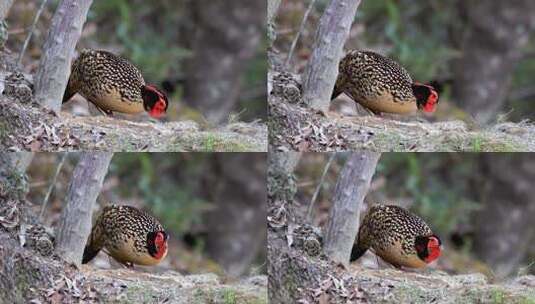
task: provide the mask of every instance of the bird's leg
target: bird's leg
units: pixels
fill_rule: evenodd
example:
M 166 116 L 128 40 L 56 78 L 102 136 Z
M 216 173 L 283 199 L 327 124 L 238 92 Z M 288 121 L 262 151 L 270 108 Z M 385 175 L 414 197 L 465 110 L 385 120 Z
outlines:
M 128 269 L 129 269 L 133 270 L 134 268 L 134 264 L 131 262 L 124 262 L 123 265 Z

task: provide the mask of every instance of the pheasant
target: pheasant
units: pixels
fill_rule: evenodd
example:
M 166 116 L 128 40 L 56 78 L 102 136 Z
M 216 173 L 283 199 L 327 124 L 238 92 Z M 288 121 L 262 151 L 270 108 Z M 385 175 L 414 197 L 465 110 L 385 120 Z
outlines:
M 376 205 L 372 207 L 364 218 L 360 226 L 357 239 L 353 246 L 350 261 L 358 260 L 368 249 L 372 248 L 376 255 L 397 268 L 401 268 L 401 266 L 412 268 L 421 268 L 437 259 L 441 253 L 441 241 L 439 237 L 435 235 L 426 223 L 419 217 L 400 207 L 392 205 Z
M 168 105 L 168 100 L 165 94 L 151 84 L 146 84 L 139 70 L 125 59 L 106 51 L 85 49 L 72 64 L 70 77 L 63 98 L 63 103 L 68 102 L 78 92 L 104 113 L 110 115 L 114 112 L 118 112 L 130 114 L 136 114 L 146 111 L 153 117 L 158 118 L 166 112 Z
M 432 86 L 413 82 L 408 72 L 396 62 L 373 52 L 365 51 L 350 51 L 341 61 L 339 65 L 339 72 L 331 100 L 344 92 L 355 101 L 376 114 L 381 113 L 407 114 L 422 110 L 426 112 L 434 112 L 439 100 L 438 94 Z
M 89 236 L 84 250 L 82 264 L 87 263 L 93 259 L 101 249 L 117 261 L 126 266 L 132 268 L 133 264 L 146 265 L 155 265 L 162 261 L 167 254 L 168 245 L 167 244 L 168 236 L 157 219 L 146 213 L 140 210 L 130 206 L 120 205 L 110 205 L 105 207 L 95 223 Z

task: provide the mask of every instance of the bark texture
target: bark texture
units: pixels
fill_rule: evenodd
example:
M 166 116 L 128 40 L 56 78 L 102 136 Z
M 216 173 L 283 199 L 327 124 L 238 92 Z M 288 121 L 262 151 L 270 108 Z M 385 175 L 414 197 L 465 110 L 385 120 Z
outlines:
M 267 161 L 265 153 L 251 153 L 227 154 L 217 153 L 208 170 L 214 175 L 208 175 L 204 183 L 204 196 L 215 204 L 214 208 L 205 214 L 203 222 L 209 223 L 207 231 L 206 250 L 225 270 L 230 276 L 237 277 L 245 273 L 266 248 L 266 226 L 261 224 L 265 222 L 267 215 L 266 192 L 266 179 Z
M 331 0 L 320 20 L 320 23 L 315 38 L 312 54 L 308 62 L 304 75 L 304 92 L 303 96 L 306 103 L 314 109 L 320 110 L 326 112 L 329 106 L 332 93 L 338 73 L 338 64 L 343 54 L 343 47 L 349 35 L 350 29 L 361 0 Z
M 9 11 L 14 1 L 15 0 L 3 0 L 1 1 L 0 2 L 0 22 L 3 22 L 7 17 L 9 13 Z
M 460 9 L 466 14 L 467 24 L 467 29 L 462 42 L 462 55 L 455 65 L 455 80 L 453 90 L 454 99 L 459 104 L 479 122 L 486 123 L 496 120 L 496 116 L 504 107 L 509 90 L 515 66 L 521 56 L 522 48 L 528 43 L 530 34 L 535 27 L 535 2 L 530 0 L 500 1 L 484 1 L 473 0 L 460 2 Z
M 535 163 L 530 153 L 514 154 L 501 154 L 482 154 L 480 161 L 483 182 L 474 188 L 480 188 L 478 201 L 483 202 L 481 210 L 474 214 L 475 231 L 474 240 L 474 250 L 477 256 L 490 266 L 497 277 L 503 277 L 515 273 L 527 257 L 531 245 L 535 240 L 535 229 L 533 229 L 533 220 L 535 216 L 535 189 L 532 184 L 535 179 Z
M 228 119 L 229 114 L 238 102 L 242 87 L 242 78 L 247 66 L 245 63 L 252 58 L 259 49 L 266 22 L 265 23 L 266 2 L 262 0 L 240 0 L 228 1 L 194 0 L 189 3 L 192 14 L 189 26 L 186 30 L 190 48 L 193 54 L 187 61 L 185 65 L 185 73 L 187 77 L 184 90 L 184 98 L 187 103 L 197 108 L 211 123 L 220 123 Z
M 33 153 L 29 152 L 20 152 L 16 153 L 12 152 L 4 152 L 0 154 L 0 175 L 5 177 L 15 173 L 23 174 L 26 170 L 30 163 L 33 157 Z
M 43 47 L 43 53 L 36 76 L 35 91 L 35 95 L 40 104 L 58 113 L 62 103 L 62 99 L 67 83 L 70 72 L 70 66 L 71 60 L 74 55 L 75 47 L 80 37 L 92 0 L 62 0 L 59 5 L 52 19 L 52 24 Z
M 352 247 L 358 232 L 360 208 L 369 188 L 371 180 L 375 172 L 375 169 L 381 153 L 363 152 L 359 153 L 352 153 L 347 160 L 337 181 L 332 206 L 329 215 L 329 219 L 325 236 L 324 252 L 334 261 L 348 266 Z
M 107 173 L 109 164 L 114 153 L 94 152 L 92 153 L 83 153 L 73 173 L 73 176 L 68 191 L 66 199 L 66 204 L 61 215 L 56 246 L 56 252 L 68 262 L 80 265 L 86 241 L 91 229 L 91 217 L 94 204 L 100 192 L 104 178 Z
M 296 191 L 295 179 L 293 174 L 294 170 L 298 163 L 302 153 L 294 152 L 289 152 L 285 153 L 279 152 L 272 152 L 268 154 L 268 197 L 274 197 L 275 200 L 280 199 L 291 201 Z M 277 198 L 276 195 L 283 196 Z
M 17 192 L 18 197 L 21 198 L 25 196 L 29 189 L 25 173 L 33 157 L 33 153 L 29 152 L 23 152 L 13 153 L 4 152 L 0 154 L 0 192 L 7 191 Z
M 280 0 L 268 0 L 267 5 L 267 19 L 268 33 L 268 37 L 270 40 L 270 48 L 276 39 L 275 20 L 280 5 L 282 1 Z

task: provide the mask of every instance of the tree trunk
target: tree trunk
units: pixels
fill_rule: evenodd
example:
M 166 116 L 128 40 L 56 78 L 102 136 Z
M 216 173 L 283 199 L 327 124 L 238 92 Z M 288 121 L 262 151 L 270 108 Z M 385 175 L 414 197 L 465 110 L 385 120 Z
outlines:
M 9 176 L 15 173 L 18 174 L 23 174 L 26 170 L 30 163 L 33 157 L 33 153 L 29 152 L 16 152 L 18 153 L 13 152 L 9 153 L 7 152 L 2 152 L 0 155 L 0 176 L 4 177 Z
M 95 152 L 90 153 L 83 153 L 73 173 L 73 176 L 68 191 L 66 199 L 66 204 L 61 215 L 56 246 L 56 251 L 68 262 L 80 265 L 86 241 L 91 229 L 91 217 L 94 204 L 100 192 L 104 178 L 107 173 L 109 164 L 114 153 Z
M 278 152 L 268 153 L 268 197 L 272 197 L 275 199 L 282 199 L 287 201 L 291 201 L 295 195 L 296 189 L 295 179 L 293 175 L 294 170 L 298 163 L 302 153 L 294 152 L 288 152 L 284 153 Z M 275 197 L 277 196 L 284 196 L 282 197 Z
M 268 198 L 268 240 L 267 244 L 268 266 L 268 297 L 270 303 L 291 303 L 295 302 L 295 294 L 298 292 L 296 284 L 285 284 L 291 280 L 288 277 L 292 275 L 291 270 L 291 261 L 285 258 L 288 253 L 289 247 L 287 243 L 288 226 L 292 226 L 296 223 L 295 212 L 292 204 L 296 191 L 296 184 L 293 172 L 299 161 L 301 154 L 296 152 L 276 153 L 273 152 L 268 154 L 268 174 L 267 178 Z
M 461 2 L 461 9 L 467 16 L 467 31 L 464 36 L 462 48 L 462 56 L 455 64 L 455 80 L 453 90 L 453 99 L 477 120 L 482 123 L 487 123 L 495 119 L 499 111 L 503 109 L 509 90 L 515 66 L 521 55 L 522 49 L 528 43 L 531 30 L 535 27 L 535 2 L 531 0 L 501 1 L 476 1 Z
M 343 47 L 349 35 L 350 29 L 361 0 L 331 0 L 320 20 L 313 47 L 313 51 L 305 69 L 303 85 L 304 89 L 303 97 L 306 102 L 311 108 L 327 112 L 329 107 L 331 97 L 335 84 L 338 73 L 338 68 L 339 62 L 343 55 Z
M 13 0 L 1 0 L 0 3 L 0 50 L 3 49 L 4 45 L 8 38 L 8 28 L 7 24 L 5 20 L 7 17 L 10 9 L 13 3 Z
M 2 189 L 9 190 L 16 190 L 19 198 L 23 198 L 28 191 L 28 184 L 26 181 L 25 172 L 33 157 L 33 153 L 29 152 L 24 152 L 10 153 L 4 152 L 0 154 L 0 192 Z
M 515 272 L 526 258 L 531 244 L 535 242 L 535 231 L 532 227 L 535 216 L 535 187 L 532 186 L 535 179 L 535 165 L 533 161 L 533 157 L 530 153 L 514 154 L 482 154 L 480 160 L 483 183 L 480 187 L 478 201 L 484 202 L 482 209 L 473 215 L 475 226 L 474 249 L 476 255 L 490 266 L 497 277 L 502 278 Z
M 378 161 L 381 153 L 363 152 L 359 153 L 352 153 L 347 160 L 337 181 L 333 200 L 333 204 L 330 211 L 325 238 L 324 252 L 335 262 L 348 266 L 352 247 L 358 232 L 360 207 L 367 193 Z
M 7 17 L 9 13 L 9 11 L 14 1 L 15 0 L 3 0 L 1 1 L 0 2 L 0 22 L 3 22 Z
M 281 0 L 268 0 L 267 5 L 267 33 L 269 41 L 269 48 L 273 48 L 273 44 L 276 39 L 276 25 L 275 21 L 277 14 L 279 8 L 281 3 Z
M 208 234 L 206 242 L 206 250 L 225 270 L 230 276 L 237 277 L 244 274 L 266 248 L 266 226 L 258 224 L 265 222 L 267 215 L 266 192 L 266 174 L 267 164 L 266 153 L 251 153 L 227 154 L 217 153 L 209 169 L 213 174 L 208 176 L 204 183 L 204 196 L 215 204 L 214 209 L 206 213 L 203 222 L 208 223 Z
M 265 26 L 266 1 L 260 0 L 239 0 L 229 1 L 196 0 L 189 2 L 193 16 L 186 31 L 193 57 L 187 60 L 184 73 L 187 77 L 184 90 L 184 98 L 186 102 L 200 111 L 207 120 L 213 123 L 220 123 L 228 119 L 229 114 L 237 104 L 242 87 L 242 78 L 247 66 L 246 62 L 253 58 L 260 45 Z
M 92 0 L 62 0 L 59 5 L 52 19 L 52 24 L 43 47 L 43 53 L 36 76 L 35 89 L 35 95 L 37 100 L 44 106 L 52 110 L 56 113 L 60 111 L 63 96 L 67 83 L 70 72 L 70 66 L 71 60 L 74 55 L 75 47 L 80 37 L 83 25 L 85 22 Z

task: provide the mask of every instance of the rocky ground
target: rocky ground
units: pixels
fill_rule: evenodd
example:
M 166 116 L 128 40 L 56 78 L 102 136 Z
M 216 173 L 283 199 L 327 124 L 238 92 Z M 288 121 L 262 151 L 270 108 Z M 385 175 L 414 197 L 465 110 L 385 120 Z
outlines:
M 270 149 L 274 151 L 337 151 L 356 150 L 420 152 L 432 151 L 443 152 L 459 152 L 464 151 L 477 152 L 494 151 L 498 152 L 519 151 L 535 151 L 535 125 L 528 123 L 505 123 L 484 127 L 469 124 L 458 120 L 431 123 L 416 120 L 410 121 L 401 121 L 388 117 L 364 116 L 344 116 L 330 112 L 326 114 L 316 112 L 306 107 L 301 100 L 301 84 L 298 76 L 288 73 L 274 73 L 269 75 L 269 109 Z

